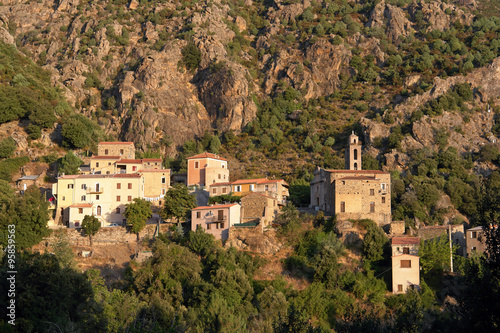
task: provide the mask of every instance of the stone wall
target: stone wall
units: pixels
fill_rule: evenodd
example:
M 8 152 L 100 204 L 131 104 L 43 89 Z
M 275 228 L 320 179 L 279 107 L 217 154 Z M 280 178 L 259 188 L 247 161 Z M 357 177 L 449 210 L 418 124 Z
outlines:
M 99 230 L 97 234 L 93 236 L 93 241 L 94 245 L 112 245 L 122 243 L 129 243 L 136 242 L 137 238 L 136 234 L 127 231 L 126 227 L 104 227 Z M 59 230 L 66 234 L 71 246 L 89 246 L 90 244 L 89 237 L 84 236 L 82 229 L 62 228 Z M 149 224 L 139 233 L 139 238 L 143 239 L 147 237 L 152 238 L 154 235 L 157 225 Z M 58 230 L 54 230 L 52 234 L 44 240 L 49 246 L 56 240 L 55 234 Z M 171 225 L 167 224 L 160 224 L 160 232 L 163 233 L 168 231 Z

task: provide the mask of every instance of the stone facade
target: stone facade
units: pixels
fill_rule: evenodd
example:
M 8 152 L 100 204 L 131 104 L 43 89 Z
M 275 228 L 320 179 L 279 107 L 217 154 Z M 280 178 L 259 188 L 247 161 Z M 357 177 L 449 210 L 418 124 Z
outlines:
M 279 212 L 279 207 L 276 199 L 272 197 L 257 193 L 253 193 L 245 196 L 241 198 L 242 223 L 251 222 L 257 222 L 261 223 L 263 227 L 270 225 L 275 218 Z
M 405 293 L 410 289 L 419 288 L 420 284 L 420 271 L 418 251 L 420 242 L 419 238 L 415 237 L 393 237 L 391 241 L 392 263 L 392 289 L 394 294 Z
M 466 252 L 468 257 L 474 252 L 483 253 L 486 249 L 486 243 L 485 245 L 486 238 L 483 231 L 483 229 L 480 225 L 480 227 L 476 227 L 466 230 Z
M 209 185 L 209 192 L 210 196 L 216 196 L 230 193 L 236 196 L 244 196 L 253 193 L 257 193 L 272 197 L 277 200 L 278 205 L 285 205 L 289 195 L 288 184 L 282 179 L 272 180 L 265 178 L 261 178 L 257 179 L 243 179 L 230 182 L 217 183 Z
M 418 229 L 418 236 L 424 240 L 429 240 L 437 238 L 443 236 L 449 237 L 449 233 L 451 229 L 451 240 L 457 248 L 457 254 L 465 256 L 466 252 L 466 243 L 463 223 L 458 225 L 450 225 L 428 226 L 423 226 Z
M 98 156 L 118 156 L 125 159 L 135 159 L 135 147 L 133 142 L 100 142 L 98 146 Z
M 361 146 L 358 137 L 353 134 L 349 138 L 349 145 L 348 149 L 350 153 L 346 154 L 346 166 L 351 170 L 328 170 L 318 167 L 314 173 L 314 178 L 311 183 L 311 202 L 310 207 L 323 211 L 328 214 L 337 215 L 337 219 L 341 220 L 354 219 L 371 219 L 381 226 L 389 224 L 392 220 L 391 207 L 391 184 L 390 173 L 377 170 L 361 170 Z

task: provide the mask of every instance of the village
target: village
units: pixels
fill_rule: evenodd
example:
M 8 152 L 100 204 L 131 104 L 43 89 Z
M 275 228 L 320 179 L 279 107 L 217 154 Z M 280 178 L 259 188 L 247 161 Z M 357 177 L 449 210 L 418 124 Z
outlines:
M 86 215 L 95 217 L 103 228 L 125 228 L 129 226 L 125 214 L 126 206 L 138 198 L 150 202 L 152 212 L 148 224 L 157 225 L 157 234 L 161 223 L 174 221 L 160 217 L 167 192 L 176 184 L 184 184 L 196 199 L 196 204 L 183 226 L 194 232 L 199 228 L 225 243 L 236 230 L 249 227 L 264 233 L 273 228 L 273 223 L 288 202 L 289 186 L 285 180 L 261 178 L 231 180 L 228 160 L 216 154 L 205 152 L 187 158 L 187 173 L 173 174 L 162 166 L 162 159 L 156 158 L 135 159 L 135 145 L 131 142 L 99 142 L 97 155 L 90 156 L 90 163 L 79 168 L 79 175 L 59 175 L 50 195 L 52 218 L 48 223 L 51 229 L 67 228 L 79 230 Z M 450 261 L 453 255 L 467 256 L 475 252 L 482 253 L 485 249 L 482 227 L 477 227 L 466 230 L 463 224 L 428 226 L 420 225 L 417 230 L 406 228 L 404 221 L 393 221 L 391 211 L 391 173 L 377 170 L 362 170 L 362 144 L 358 136 L 353 133 L 348 138 L 345 157 L 345 170 L 331 170 L 318 167 L 310 184 L 310 206 L 302 209 L 313 214 L 320 212 L 326 216 L 334 216 L 337 221 L 337 233 L 348 237 L 359 237 L 358 232 L 353 226 L 353 221 L 370 219 L 390 237 L 392 268 L 392 292 L 396 294 L 419 288 L 421 267 L 418 253 L 421 240 L 425 242 L 445 235 L 453 246 L 453 252 L 450 244 Z M 25 190 L 27 186 L 36 184 L 37 175 L 26 175 L 18 179 L 18 188 Z M 231 198 L 238 200 L 225 201 Z

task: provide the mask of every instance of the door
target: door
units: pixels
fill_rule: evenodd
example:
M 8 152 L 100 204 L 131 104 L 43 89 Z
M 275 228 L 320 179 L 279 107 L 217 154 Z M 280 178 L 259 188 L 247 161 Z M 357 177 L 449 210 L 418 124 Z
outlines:
M 96 183 L 96 192 L 99 192 L 100 188 L 100 184 L 98 183 Z
M 97 206 L 97 216 L 101 216 L 101 206 Z
M 224 218 L 223 214 L 223 210 L 219 210 L 218 213 L 218 220 L 223 220 L 223 216 Z

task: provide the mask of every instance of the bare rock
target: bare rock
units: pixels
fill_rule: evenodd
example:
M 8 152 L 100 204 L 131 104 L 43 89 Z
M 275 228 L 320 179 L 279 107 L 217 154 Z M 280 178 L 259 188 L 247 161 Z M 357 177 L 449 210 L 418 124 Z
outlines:
M 0 41 L 1 41 L 7 44 L 14 45 L 15 47 L 15 41 L 14 37 L 5 29 L 6 28 L 0 27 Z
M 396 42 L 400 36 L 408 36 L 412 30 L 412 23 L 406 18 L 405 13 L 401 8 L 388 4 L 383 1 L 375 6 L 370 15 L 370 19 L 366 25 L 367 27 L 384 28 L 388 37 Z
M 240 32 L 247 30 L 247 23 L 245 19 L 239 16 L 238 15 L 235 19 L 235 23 L 238 28 Z

